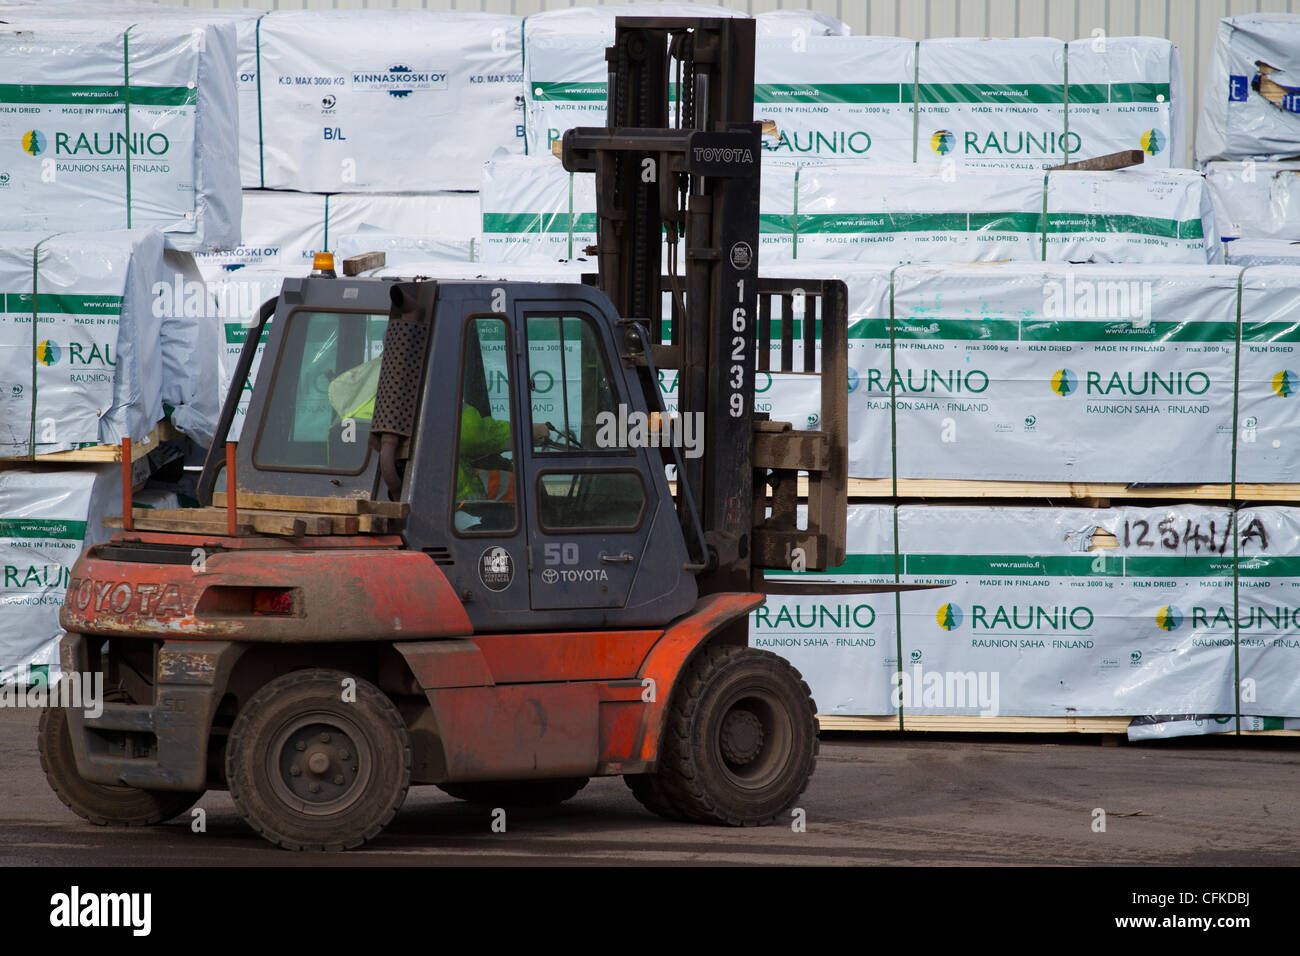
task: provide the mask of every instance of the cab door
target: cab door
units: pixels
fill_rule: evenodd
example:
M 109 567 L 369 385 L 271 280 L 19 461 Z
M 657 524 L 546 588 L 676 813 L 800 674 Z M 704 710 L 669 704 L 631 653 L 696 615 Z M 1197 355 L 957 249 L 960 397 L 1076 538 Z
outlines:
M 528 566 L 526 505 L 516 491 L 519 479 L 520 422 L 517 412 L 521 398 L 516 373 L 513 320 L 504 314 L 470 313 L 463 321 L 459 337 L 462 349 L 456 399 L 450 408 L 431 407 L 423 413 L 431 421 L 445 422 L 450 418 L 452 441 L 440 454 L 449 454 L 449 482 L 453 488 L 450 517 L 452 562 L 448 564 L 449 574 L 461 593 L 474 595 L 473 615 L 498 615 L 528 611 Z
M 644 448 L 629 447 L 624 423 L 632 411 L 620 380 L 611 375 L 612 344 L 607 328 L 576 304 L 525 302 L 518 305 L 517 320 L 525 338 L 519 378 L 528 422 L 521 430 L 526 443 L 523 470 L 528 513 L 530 601 L 532 609 L 624 608 L 640 567 L 658 501 L 652 484 L 646 481 L 648 457 Z

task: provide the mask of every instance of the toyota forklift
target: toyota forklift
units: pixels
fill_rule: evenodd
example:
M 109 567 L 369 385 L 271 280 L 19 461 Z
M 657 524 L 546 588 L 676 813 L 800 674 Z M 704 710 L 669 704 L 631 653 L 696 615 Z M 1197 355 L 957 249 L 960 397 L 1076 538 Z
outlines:
M 201 509 L 145 510 L 127 506 L 110 541 L 86 549 L 73 568 L 61 617 L 60 665 L 65 674 L 103 672 L 109 693 L 99 716 L 57 707 L 43 712 L 38 749 L 50 785 L 73 811 L 96 825 L 149 825 L 183 814 L 209 789 L 228 789 L 241 817 L 268 841 L 293 850 L 356 848 L 385 829 L 414 783 L 492 807 L 553 805 L 574 795 L 594 776 L 621 775 L 644 807 L 666 818 L 732 826 L 764 825 L 786 816 L 808 784 L 818 749 L 817 710 L 802 676 L 780 656 L 748 647 L 748 617 L 773 591 L 798 591 L 764 571 L 834 568 L 846 557 L 846 287 L 837 280 L 765 280 L 758 277 L 760 128 L 753 120 L 754 21 L 621 17 L 609 51 L 608 126 L 564 133 L 564 168 L 597 176 L 597 272 L 580 284 L 360 276 L 370 257 L 288 280 L 252 321 L 233 380 L 246 381 L 260 342 L 266 346 L 238 443 L 227 442 L 241 389 L 231 389 L 198 484 Z M 753 411 L 757 374 L 795 375 L 820 396 L 818 430 L 798 430 Z M 703 423 L 698 454 L 672 438 L 688 420 Z M 665 408 L 660 379 L 677 378 L 677 409 Z

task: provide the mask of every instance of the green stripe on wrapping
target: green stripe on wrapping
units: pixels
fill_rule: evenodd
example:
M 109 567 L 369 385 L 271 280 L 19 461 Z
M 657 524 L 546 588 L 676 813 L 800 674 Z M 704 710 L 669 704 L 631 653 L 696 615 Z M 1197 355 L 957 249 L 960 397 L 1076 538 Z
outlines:
M 126 229 L 131 229 L 133 224 L 132 217 L 132 169 L 133 163 L 129 161 L 129 145 L 131 141 L 130 109 L 131 103 L 131 94 L 129 70 L 129 31 L 134 27 L 134 23 L 123 32 L 123 97 L 126 108 L 124 112 L 124 123 L 128 148 L 128 161 L 124 163 L 126 176 L 125 187 Z
M 1113 83 L 1109 84 L 1069 84 L 1068 95 L 1071 103 L 1088 104 L 1125 103 L 1162 103 L 1166 104 L 1170 102 L 1170 83 Z
M 557 233 L 561 234 L 570 232 L 570 214 L 566 211 L 551 213 L 483 213 L 483 233 L 525 234 L 534 233 Z M 597 218 L 595 213 L 583 213 L 572 216 L 572 232 L 595 232 Z
M 760 233 L 770 235 L 788 235 L 792 236 L 796 234 L 795 224 L 796 220 L 794 216 L 782 214 L 760 214 Z
M 1120 214 L 1048 213 L 1046 229 L 1050 233 L 1062 234 L 1085 233 L 1130 233 L 1174 239 L 1204 239 L 1202 219 L 1177 220 L 1154 217 Z
M 904 556 L 905 573 L 909 575 L 937 576 L 942 575 L 984 575 L 998 577 L 1046 576 L 1057 577 L 1101 576 L 1106 577 L 1123 577 L 1122 561 L 1109 558 L 1100 562 L 1101 570 L 1096 567 L 1098 554 L 1079 554 L 1060 556 L 958 554 L 909 554 Z
M 922 317 L 909 318 L 895 318 L 893 325 L 893 338 L 908 341 L 942 339 L 962 341 L 1017 341 L 1019 337 L 1019 320 L 1007 319 L 933 319 Z M 851 323 L 848 338 L 859 339 L 886 339 L 890 337 L 890 319 L 862 319 Z
M 1293 322 L 1288 321 L 1280 322 L 1243 322 L 1241 328 L 1242 341 L 1249 343 L 1300 342 L 1300 320 Z
M 816 103 L 829 103 L 840 104 L 853 103 L 874 104 L 903 102 L 904 85 L 895 83 L 847 83 L 843 84 L 760 84 L 755 86 L 754 103 L 768 104 L 793 103 L 799 104 Z
M 87 522 L 55 519 L 27 518 L 0 518 L 0 538 L 35 538 L 81 540 L 85 537 Z
M 1021 324 L 1021 340 L 1033 342 L 1061 341 L 1078 342 L 1175 342 L 1226 343 L 1235 341 L 1236 327 L 1233 322 L 1151 322 L 1144 326 L 1136 326 L 1130 321 L 1097 321 L 1026 321 Z
M 1180 342 L 1211 343 L 1235 341 L 1236 325 L 1230 322 L 1153 322 L 1139 328 L 1130 321 L 1065 321 L 978 318 L 966 319 L 915 316 L 894 321 L 894 339 L 908 340 L 1067 342 L 1134 342 L 1143 343 Z M 889 319 L 860 319 L 850 323 L 848 335 L 852 340 L 889 339 Z
M 982 231 L 1004 231 L 1037 232 L 1041 227 L 1037 213 L 1007 212 L 972 213 L 962 212 L 936 213 L 932 212 L 897 212 L 865 214 L 803 214 L 796 219 L 798 233 L 819 234 L 884 234 L 901 232 L 966 233 Z
M 917 98 L 921 104 L 997 103 L 1012 104 L 1064 104 L 1066 87 L 1062 84 L 994 84 L 972 83 L 920 83 L 917 90 Z
M 39 293 L 35 297 L 35 311 L 42 313 L 119 316 L 124 300 L 122 296 L 104 295 L 80 295 Z M 33 312 L 33 293 L 11 293 L 3 297 L 7 302 L 6 311 L 29 313 Z
M 822 572 L 816 572 L 817 576 L 826 575 L 850 575 L 893 576 L 895 560 L 894 553 L 860 553 L 847 555 L 845 562 L 841 565 Z M 766 577 L 793 577 L 797 578 L 809 576 L 810 572 L 796 572 L 785 570 L 770 570 L 766 572 Z
M 100 106 L 125 105 L 128 99 L 126 86 L 19 84 L 0 84 L 0 103 L 11 104 Z M 179 107 L 194 105 L 197 101 L 197 90 L 186 87 L 144 87 L 132 85 L 128 94 L 131 105 Z
M 608 99 L 607 83 L 537 82 L 532 82 L 530 86 L 534 100 L 586 102 L 603 102 Z
M 247 334 L 251 327 L 240 323 L 226 323 L 224 328 L 226 345 L 242 345 L 246 340 Z M 270 329 L 264 328 L 259 339 L 259 344 L 265 344 L 269 337 Z
M 1214 557 L 1189 557 L 1129 556 L 1124 558 L 1125 575 L 1129 577 L 1155 578 L 1182 577 L 1232 577 L 1234 562 L 1230 555 Z
M 1239 575 L 1247 577 L 1300 577 L 1300 556 L 1252 556 L 1239 560 L 1238 565 Z

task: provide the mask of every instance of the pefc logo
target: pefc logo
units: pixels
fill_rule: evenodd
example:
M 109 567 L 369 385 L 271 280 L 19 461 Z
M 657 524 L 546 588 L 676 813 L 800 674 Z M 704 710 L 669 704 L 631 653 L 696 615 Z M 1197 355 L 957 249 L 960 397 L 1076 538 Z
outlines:
M 936 620 L 939 626 L 946 631 L 950 631 L 960 627 L 963 619 L 962 609 L 956 603 L 945 603 L 939 607 L 936 613 Z
M 40 155 L 46 148 L 48 141 L 44 134 L 37 130 L 33 129 L 23 134 L 21 138 L 21 144 L 24 151 L 33 156 Z
M 1296 373 L 1289 370 L 1282 370 L 1274 375 L 1271 383 L 1274 393 L 1280 397 L 1292 397 L 1296 392 L 1297 386 L 1300 385 Z
M 1157 129 L 1150 129 L 1141 134 L 1140 143 L 1142 149 L 1146 154 L 1154 156 L 1162 151 L 1167 144 L 1167 137 Z
M 951 152 L 955 143 L 955 136 L 950 130 L 939 130 L 934 132 L 930 138 L 930 147 L 933 152 L 939 155 L 946 155 Z
M 1077 390 L 1078 379 L 1074 372 L 1063 367 L 1052 374 L 1050 382 L 1053 392 L 1062 397 L 1068 396 Z
M 1175 606 L 1169 604 L 1158 609 L 1155 616 L 1157 626 L 1163 630 L 1168 631 L 1176 630 L 1181 624 L 1183 620 L 1183 613 Z

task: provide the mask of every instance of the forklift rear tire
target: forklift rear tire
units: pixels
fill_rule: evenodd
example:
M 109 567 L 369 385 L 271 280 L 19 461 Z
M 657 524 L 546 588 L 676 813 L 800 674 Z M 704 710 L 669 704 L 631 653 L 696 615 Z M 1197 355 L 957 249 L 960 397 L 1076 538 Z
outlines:
M 262 836 L 284 849 L 322 851 L 352 849 L 376 837 L 398 812 L 409 790 L 413 752 L 404 720 L 389 698 L 371 683 L 339 671 L 312 669 L 289 673 L 266 684 L 242 706 L 228 738 L 226 766 L 230 794 L 242 818 Z M 347 680 L 355 681 L 355 700 L 345 693 Z
M 189 810 L 202 796 L 203 792 L 156 791 L 90 782 L 81 777 L 76 767 L 66 707 L 47 707 L 41 714 L 38 732 L 38 747 L 42 769 L 50 786 L 62 802 L 78 815 L 94 825 L 124 827 L 153 825 L 167 821 Z
M 815 703 L 799 672 L 784 659 L 770 652 L 729 645 L 715 645 L 704 648 L 684 673 L 674 693 L 665 724 L 658 773 L 672 808 L 695 821 L 728 826 L 754 826 L 772 823 L 792 807 L 807 785 L 814 769 L 819 745 Z
M 573 797 L 589 783 L 589 777 L 525 781 L 493 782 L 465 782 L 440 784 L 439 788 L 452 797 L 472 803 L 490 806 L 529 808 L 543 808 L 557 805 Z

